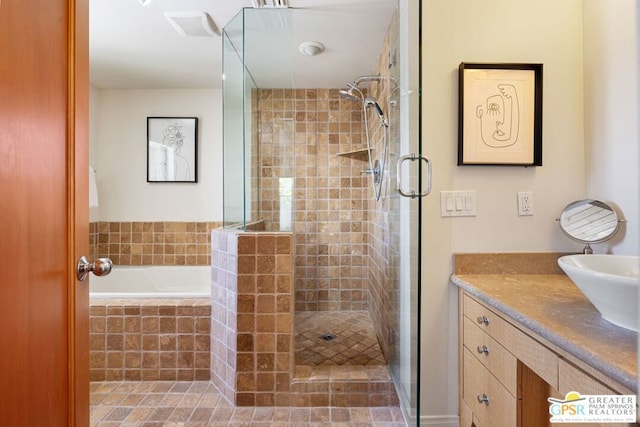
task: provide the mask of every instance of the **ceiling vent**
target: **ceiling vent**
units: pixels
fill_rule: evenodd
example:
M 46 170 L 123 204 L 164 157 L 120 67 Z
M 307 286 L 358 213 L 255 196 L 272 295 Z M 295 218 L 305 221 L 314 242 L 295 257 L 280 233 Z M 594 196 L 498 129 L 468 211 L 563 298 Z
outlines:
M 166 18 L 176 30 L 184 37 L 210 37 L 220 35 L 220 32 L 217 26 L 211 17 L 206 12 L 165 12 L 164 14 Z
M 288 1 L 286 0 L 252 0 L 253 8 L 288 8 Z

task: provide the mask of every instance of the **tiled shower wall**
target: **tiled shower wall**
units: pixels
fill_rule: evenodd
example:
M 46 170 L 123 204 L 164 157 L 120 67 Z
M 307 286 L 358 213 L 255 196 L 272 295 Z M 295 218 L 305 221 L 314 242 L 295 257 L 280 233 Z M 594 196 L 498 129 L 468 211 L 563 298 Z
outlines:
M 388 356 L 390 337 L 398 326 L 394 324 L 398 278 L 399 228 L 389 224 L 398 221 L 398 197 L 395 192 L 394 164 L 398 154 L 390 154 L 387 164 L 382 200 L 375 202 L 369 176 L 361 173 L 369 167 L 366 153 L 348 153 L 366 146 L 362 104 L 339 97 L 338 89 L 258 89 L 257 93 L 259 126 L 258 149 L 253 151 L 253 165 L 259 165 L 260 180 L 259 195 L 260 219 L 264 219 L 267 230 L 280 230 L 283 204 L 291 203 L 295 241 L 295 311 L 336 310 L 357 310 L 368 309 L 384 354 Z M 382 83 L 372 83 L 368 86 L 369 94 L 375 97 L 391 124 L 389 137 L 391 146 L 397 147 L 399 135 L 399 103 L 390 104 L 390 96 L 397 96 L 397 79 L 389 79 L 390 73 L 397 77 L 398 70 L 388 62 L 397 52 L 397 15 L 392 21 L 379 55 L 375 73 L 383 77 Z M 384 129 L 370 107 L 367 119 L 374 158 L 380 158 L 383 151 Z M 286 178 L 294 178 L 293 191 L 288 198 Z
M 387 366 L 328 366 L 317 368 L 309 366 L 294 366 L 294 325 L 292 274 L 293 270 L 293 237 L 291 233 L 243 232 L 223 229 L 212 232 L 211 363 L 211 379 L 222 395 L 237 406 L 339 406 L 391 406 L 399 403 Z
M 257 155 L 260 166 L 260 218 L 265 220 L 267 231 L 285 230 L 281 217 L 287 203 L 291 206 L 293 230 L 295 237 L 295 311 L 336 310 L 362 310 L 367 308 L 368 286 L 366 226 L 367 214 L 367 177 L 360 174 L 369 167 L 364 155 L 340 155 L 366 146 L 363 136 L 362 104 L 339 97 L 338 89 L 259 89 L 258 93 L 259 111 L 259 146 Z
M 210 265 L 210 233 L 212 229 L 220 227 L 222 222 L 100 222 L 90 223 L 90 248 L 91 260 L 100 257 L 109 257 L 115 265 Z
M 400 134 L 399 111 L 399 102 L 390 103 L 390 96 L 400 97 L 396 79 L 389 78 L 391 72 L 397 75 L 396 65 L 389 65 L 389 59 L 396 57 L 397 35 L 397 14 L 392 21 L 378 58 L 375 72 L 383 77 L 382 84 L 374 83 L 370 86 L 370 93 L 377 101 L 383 110 L 390 125 L 388 135 L 390 151 L 385 170 L 380 201 L 375 201 L 370 182 L 367 188 L 368 227 L 369 303 L 369 312 L 383 353 L 389 359 L 392 343 L 396 341 L 392 337 L 399 326 L 397 323 L 399 302 L 397 297 L 399 293 L 397 288 L 400 277 L 398 266 L 400 252 L 399 241 L 399 205 L 400 197 L 396 191 L 395 163 L 397 160 Z M 382 158 L 385 137 L 384 130 L 371 108 L 368 118 L 370 137 L 375 158 Z M 394 55 L 389 54 L 392 48 Z
M 290 390 L 293 368 L 293 331 L 292 274 L 293 267 L 292 250 L 292 237 L 290 233 L 248 232 L 244 233 L 226 230 L 217 230 L 212 233 L 212 288 L 211 379 L 223 395 L 230 401 L 240 406 L 260 406 L 289 405 Z

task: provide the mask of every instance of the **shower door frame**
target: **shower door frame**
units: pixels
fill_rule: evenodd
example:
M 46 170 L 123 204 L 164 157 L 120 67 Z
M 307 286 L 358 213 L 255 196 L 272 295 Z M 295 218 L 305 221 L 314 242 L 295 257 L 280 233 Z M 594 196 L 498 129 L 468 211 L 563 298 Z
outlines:
M 392 245 L 397 244 L 396 261 L 391 263 L 390 270 L 391 287 L 397 289 L 397 300 L 396 337 L 391 338 L 399 343 L 395 346 L 397 353 L 389 361 L 391 373 L 407 425 L 420 425 L 420 354 L 421 252 L 421 225 L 422 203 L 421 196 L 407 197 L 402 195 L 400 188 L 412 187 L 417 195 L 423 194 L 423 168 L 421 140 L 421 26 L 422 6 L 420 0 L 399 0 L 398 55 L 394 54 L 390 60 L 397 60 L 400 64 L 396 101 L 401 111 L 396 119 L 400 134 L 390 150 L 397 156 L 392 163 L 389 170 L 390 182 L 389 222 Z M 405 155 L 415 157 L 419 161 L 401 162 L 399 157 Z M 397 182 L 401 177 L 403 184 Z

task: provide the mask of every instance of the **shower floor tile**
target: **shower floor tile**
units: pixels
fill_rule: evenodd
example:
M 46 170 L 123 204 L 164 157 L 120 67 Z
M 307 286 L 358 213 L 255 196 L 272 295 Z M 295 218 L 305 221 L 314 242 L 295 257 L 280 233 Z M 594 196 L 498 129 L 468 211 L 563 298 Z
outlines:
M 374 331 L 371 319 L 367 311 L 343 311 L 335 312 L 319 311 L 317 312 L 296 312 L 295 317 L 295 328 L 296 332 L 295 341 L 295 357 L 296 365 L 320 366 L 325 365 L 356 365 L 360 366 L 377 365 L 383 365 L 387 363 L 383 355 Z

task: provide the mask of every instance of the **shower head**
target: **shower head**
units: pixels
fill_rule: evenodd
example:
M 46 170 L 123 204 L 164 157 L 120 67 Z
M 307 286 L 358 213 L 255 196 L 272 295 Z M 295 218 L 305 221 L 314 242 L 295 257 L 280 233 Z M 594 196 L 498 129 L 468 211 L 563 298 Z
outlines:
M 343 89 L 339 90 L 339 95 L 344 98 L 353 101 L 359 102 L 362 100 L 354 94 L 352 89 L 347 90 Z
M 343 89 L 339 90 L 339 95 L 344 98 L 348 99 L 352 101 L 363 102 L 364 96 L 362 92 L 357 87 L 355 83 L 348 82 L 346 84 L 348 88 L 347 90 Z

